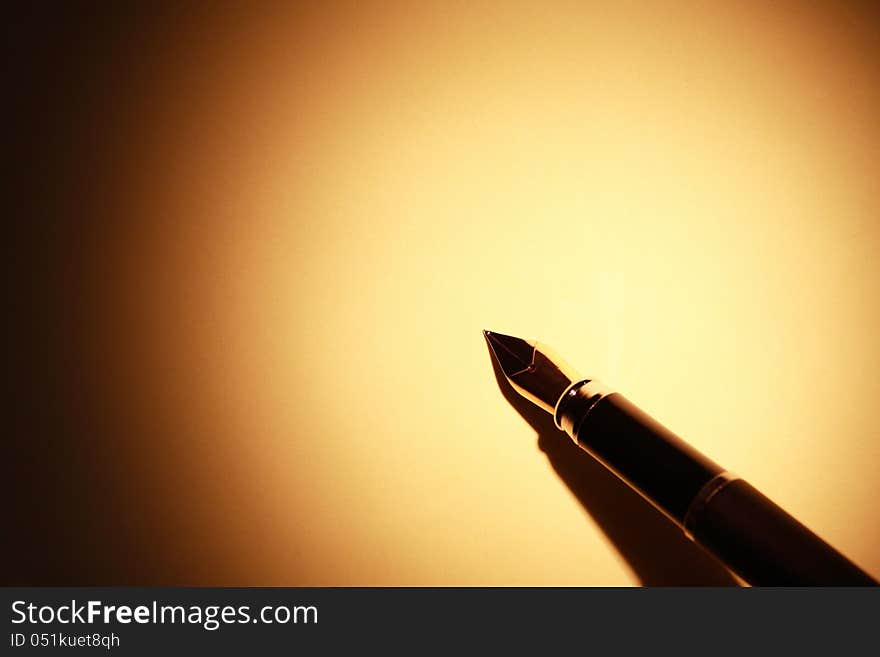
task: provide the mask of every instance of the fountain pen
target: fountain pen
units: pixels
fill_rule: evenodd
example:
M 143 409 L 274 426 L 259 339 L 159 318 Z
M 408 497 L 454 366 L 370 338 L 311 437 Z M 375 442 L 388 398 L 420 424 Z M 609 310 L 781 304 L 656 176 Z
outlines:
M 521 395 L 554 416 L 555 425 L 682 529 L 685 535 L 706 550 L 747 584 L 758 586 L 871 586 L 878 582 L 744 480 L 727 471 L 671 432 L 619 393 L 612 391 L 596 380 L 581 378 L 552 351 L 543 344 L 489 331 L 483 333 L 508 382 Z

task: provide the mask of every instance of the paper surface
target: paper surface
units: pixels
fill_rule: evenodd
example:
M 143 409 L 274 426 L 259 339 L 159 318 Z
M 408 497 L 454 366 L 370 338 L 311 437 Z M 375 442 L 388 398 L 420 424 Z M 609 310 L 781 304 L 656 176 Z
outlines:
M 207 583 L 353 585 L 570 585 L 659 583 L 664 571 L 642 539 L 632 501 L 602 478 L 589 509 L 573 494 L 539 447 L 536 433 L 498 390 L 482 329 L 543 340 L 582 373 L 612 385 L 710 457 L 748 480 L 875 576 L 880 573 L 876 471 L 880 296 L 878 60 L 867 37 L 842 16 L 772 8 L 559 5 L 394 8 L 382 3 L 374 8 L 217 18 L 180 29 L 137 108 L 139 126 L 128 147 L 125 197 L 131 217 L 108 241 L 109 290 L 103 380 L 105 402 L 129 429 L 125 458 L 137 463 L 131 489 L 160 491 L 143 513 L 163 519 L 167 544 L 200 554 L 186 577 Z

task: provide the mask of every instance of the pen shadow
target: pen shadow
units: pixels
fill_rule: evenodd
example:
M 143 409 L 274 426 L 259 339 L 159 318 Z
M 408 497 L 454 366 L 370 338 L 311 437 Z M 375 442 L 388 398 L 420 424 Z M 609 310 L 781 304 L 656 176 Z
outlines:
M 544 452 L 554 470 L 625 560 L 643 586 L 735 586 L 739 583 L 717 560 L 687 538 L 677 526 L 593 457 L 575 445 L 569 437 L 555 426 L 552 416 L 519 395 L 508 382 L 490 350 L 490 358 L 498 385 L 504 397 L 538 434 L 538 448 Z

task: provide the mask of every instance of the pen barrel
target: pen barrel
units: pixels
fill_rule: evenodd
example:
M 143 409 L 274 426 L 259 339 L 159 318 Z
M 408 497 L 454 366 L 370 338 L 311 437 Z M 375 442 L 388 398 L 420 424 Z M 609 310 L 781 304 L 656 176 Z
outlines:
M 560 422 L 580 446 L 596 458 L 681 527 L 690 504 L 707 483 L 723 472 L 723 468 L 709 459 L 618 393 L 606 394 L 596 401 L 590 395 L 587 385 L 569 396 L 559 410 Z
M 748 583 L 755 585 L 877 585 L 876 581 L 807 528 L 746 482 L 734 477 L 618 393 L 607 393 L 588 380 L 571 387 L 559 402 L 556 411 L 557 424 L 568 432 L 579 446 L 596 458 L 683 529 L 685 533 Z
M 725 564 L 731 570 L 748 583 L 761 586 L 868 586 L 878 584 L 872 578 L 823 540 L 744 480 L 733 478 L 710 490 L 707 496 L 697 498 L 685 521 L 685 532 Z

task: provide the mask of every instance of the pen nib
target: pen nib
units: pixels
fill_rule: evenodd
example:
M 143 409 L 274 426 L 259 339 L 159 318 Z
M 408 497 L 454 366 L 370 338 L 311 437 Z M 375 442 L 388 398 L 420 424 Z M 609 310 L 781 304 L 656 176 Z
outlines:
M 548 412 L 553 413 L 555 405 L 565 390 L 576 380 L 577 376 L 553 351 L 538 343 L 515 337 L 484 330 L 484 336 L 504 374 L 508 381 L 517 392 Z
M 505 376 L 509 378 L 515 374 L 526 369 L 532 364 L 535 348 L 534 344 L 520 338 L 483 330 L 484 336 L 492 350 L 494 356 L 503 370 Z

